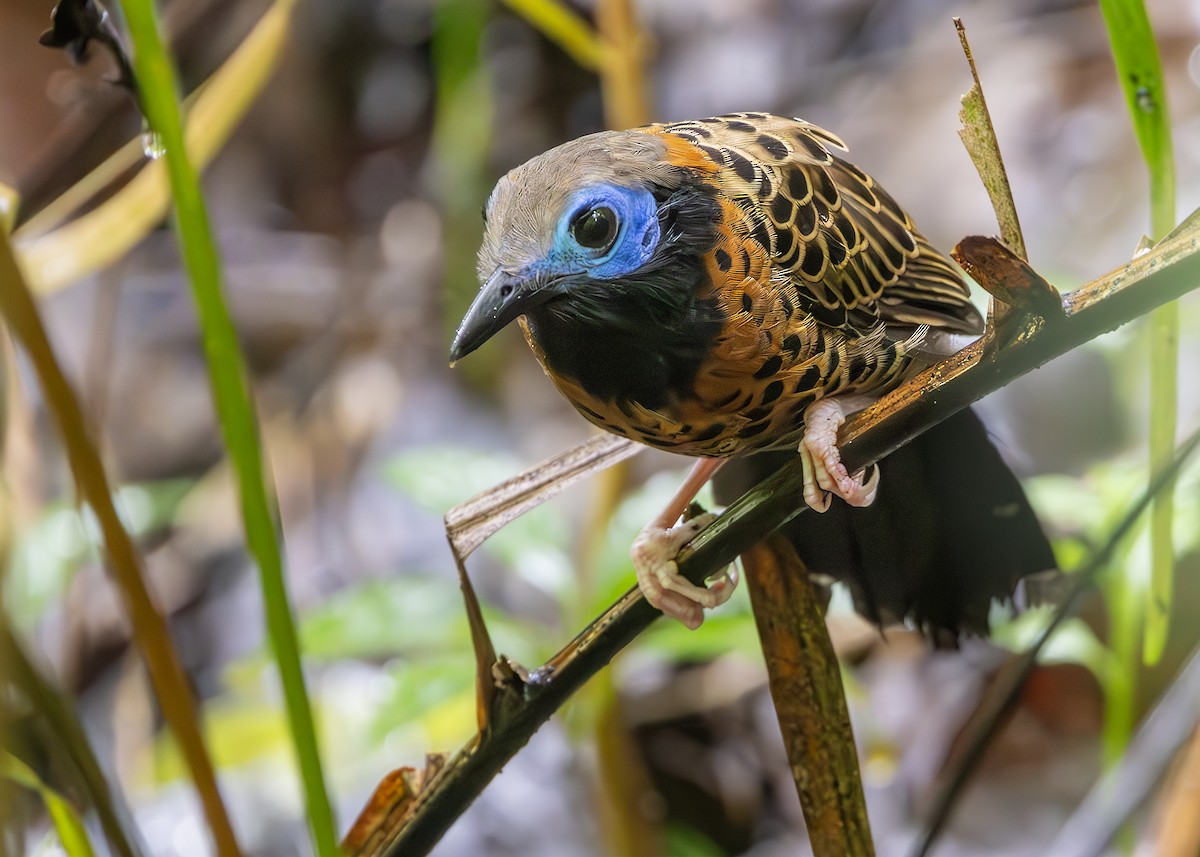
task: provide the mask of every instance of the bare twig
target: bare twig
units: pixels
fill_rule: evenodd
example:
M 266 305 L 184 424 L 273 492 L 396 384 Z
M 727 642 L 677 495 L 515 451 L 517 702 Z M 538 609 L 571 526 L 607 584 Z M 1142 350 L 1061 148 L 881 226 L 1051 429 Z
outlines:
M 495 695 L 497 657 L 472 584 L 465 568 L 465 561 L 478 546 L 508 523 L 589 475 L 607 469 L 640 451 L 642 447 L 624 438 L 603 434 L 543 461 L 496 486 L 455 506 L 444 517 L 446 533 L 456 564 L 464 599 L 475 658 L 477 713 L 478 728 L 483 732 L 490 721 Z
M 1192 223 L 1135 260 L 1064 297 L 1065 315 L 1060 319 L 1028 318 L 1000 350 L 980 341 L 917 376 L 848 421 L 839 438 L 846 467 L 855 471 L 885 456 L 945 418 L 1036 367 L 1183 294 L 1200 286 L 1200 223 Z M 394 857 L 425 854 L 491 779 L 557 708 L 659 615 L 633 588 L 521 686 L 510 684 L 502 691 L 513 699 L 505 717 L 494 719 L 486 736 L 478 736 L 448 762 L 446 768 L 405 812 L 389 815 L 382 846 L 356 853 Z M 702 581 L 806 508 L 802 500 L 802 472 L 798 458 L 734 503 L 679 556 L 680 570 L 692 581 Z M 971 260 L 988 269 L 989 262 L 966 254 Z
M 859 770 L 858 756 L 845 698 L 840 668 L 822 613 L 805 568 L 791 543 L 777 532 L 743 554 L 742 561 L 767 668 L 771 693 L 815 857 L 871 857 L 874 853 Z

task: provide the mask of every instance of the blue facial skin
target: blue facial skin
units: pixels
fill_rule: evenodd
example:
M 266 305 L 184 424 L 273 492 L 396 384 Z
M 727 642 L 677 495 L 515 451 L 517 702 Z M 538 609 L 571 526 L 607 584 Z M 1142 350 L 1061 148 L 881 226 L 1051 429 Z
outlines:
M 539 273 L 554 275 L 583 274 L 594 279 L 612 279 L 632 273 L 649 261 L 659 243 L 660 233 L 656 200 L 649 190 L 606 184 L 585 188 L 572 198 L 556 228 L 554 242 L 548 254 L 536 267 Z M 617 216 L 618 234 L 608 248 L 593 249 L 580 246 L 571 232 L 572 224 L 587 211 L 601 206 L 610 208 Z

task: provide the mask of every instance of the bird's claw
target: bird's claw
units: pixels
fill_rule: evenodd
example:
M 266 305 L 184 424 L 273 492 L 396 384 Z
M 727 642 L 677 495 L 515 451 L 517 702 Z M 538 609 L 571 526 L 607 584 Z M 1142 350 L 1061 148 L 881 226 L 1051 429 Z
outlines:
M 802 459 L 804 480 L 803 497 L 808 506 L 818 512 L 828 511 L 831 494 L 839 496 L 851 506 L 860 507 L 868 506 L 875 500 L 879 483 L 879 468 L 874 466 L 868 478 L 864 472 L 851 476 L 842 462 L 837 444 L 837 432 L 845 420 L 845 413 L 841 405 L 833 400 L 821 400 L 808 407 L 805 414 L 805 433 L 799 449 Z
M 665 529 L 653 523 L 646 526 L 635 540 L 631 549 L 631 558 L 635 567 L 640 590 L 648 602 L 666 615 L 679 620 L 692 631 L 701 626 L 704 619 L 704 608 L 713 608 L 726 602 L 731 595 L 737 583 L 736 573 L 726 569 L 718 573 L 710 586 L 699 586 L 690 582 L 680 574 L 675 559 L 680 549 L 717 517 L 711 513 L 706 513 Z

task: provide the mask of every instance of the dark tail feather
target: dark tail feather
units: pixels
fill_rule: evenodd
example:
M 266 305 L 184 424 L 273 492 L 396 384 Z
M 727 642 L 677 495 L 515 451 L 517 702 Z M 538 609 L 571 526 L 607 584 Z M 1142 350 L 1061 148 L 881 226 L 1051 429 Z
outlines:
M 880 624 L 907 620 L 922 628 L 938 645 L 953 645 L 961 632 L 986 634 L 988 610 L 993 599 L 1009 599 L 1021 577 L 1056 568 L 1051 548 L 1017 480 L 988 438 L 984 427 L 973 411 L 965 410 L 933 428 L 883 461 L 879 495 L 872 506 L 856 510 L 835 498 L 826 514 L 804 513 L 783 528 L 812 574 L 823 574 L 849 584 L 858 612 Z M 719 471 L 714 485 L 718 501 L 728 504 L 795 455 L 778 451 L 731 461 Z

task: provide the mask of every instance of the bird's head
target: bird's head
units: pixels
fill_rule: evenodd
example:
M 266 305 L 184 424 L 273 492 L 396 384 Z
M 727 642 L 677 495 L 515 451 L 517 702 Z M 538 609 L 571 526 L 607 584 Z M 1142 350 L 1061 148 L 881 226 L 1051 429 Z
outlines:
M 596 313 L 619 298 L 629 276 L 655 267 L 667 229 L 668 200 L 685 179 L 685 171 L 666 162 L 662 139 L 640 132 L 602 132 L 561 145 L 519 166 L 499 181 L 485 206 L 485 234 L 477 265 L 482 288 L 461 323 L 451 350 L 451 362 L 470 354 L 514 319 L 549 304 L 560 304 L 565 312 Z

